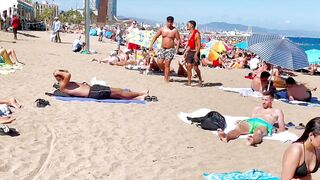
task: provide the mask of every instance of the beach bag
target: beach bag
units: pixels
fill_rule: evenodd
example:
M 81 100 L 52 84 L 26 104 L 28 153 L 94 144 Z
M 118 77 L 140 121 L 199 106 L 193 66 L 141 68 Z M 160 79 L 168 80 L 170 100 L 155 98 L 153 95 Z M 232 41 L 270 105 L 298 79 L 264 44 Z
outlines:
M 202 129 L 206 130 L 217 131 L 215 130 L 220 129 L 224 130 L 226 127 L 226 122 L 224 116 L 222 116 L 219 112 L 213 111 L 212 111 L 208 113 L 208 114 L 203 117 L 197 117 L 195 118 L 187 117 L 188 121 L 189 120 L 193 123 L 197 124 L 197 126 L 202 128 Z

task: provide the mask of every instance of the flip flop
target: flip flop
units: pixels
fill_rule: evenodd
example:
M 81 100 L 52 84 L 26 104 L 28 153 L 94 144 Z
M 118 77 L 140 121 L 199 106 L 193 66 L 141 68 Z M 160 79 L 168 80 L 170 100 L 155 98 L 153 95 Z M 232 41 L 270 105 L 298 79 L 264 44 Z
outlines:
M 297 129 L 301 130 L 305 129 L 305 125 L 303 123 L 299 123 L 299 125 L 294 128 Z
M 284 125 L 289 128 L 290 127 L 296 127 L 294 126 L 296 125 L 291 122 L 288 123 Z
M 148 95 L 144 97 L 144 101 L 149 102 L 153 101 L 152 100 L 151 96 Z
M 155 96 L 151 96 L 152 103 L 153 102 L 157 102 L 158 100 L 159 99 Z

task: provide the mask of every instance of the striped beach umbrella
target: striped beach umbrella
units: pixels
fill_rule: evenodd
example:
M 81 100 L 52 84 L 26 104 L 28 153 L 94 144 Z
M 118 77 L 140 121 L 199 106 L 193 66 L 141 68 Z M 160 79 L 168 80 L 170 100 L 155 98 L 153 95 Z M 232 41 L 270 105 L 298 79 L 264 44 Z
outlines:
M 274 34 L 254 34 L 248 38 L 248 45 L 249 47 L 255 44 L 262 42 L 269 41 L 269 40 L 282 39 L 282 37 L 278 35 Z
M 253 43 L 252 42 L 250 46 L 250 40 L 249 43 L 249 51 L 250 51 L 258 55 L 264 60 L 271 64 L 279 66 L 286 69 L 295 70 L 302 69 L 309 66 L 309 64 L 306 53 L 302 50 L 296 45 L 292 42 L 287 39 L 283 38 L 274 38 L 274 39 Z
M 306 53 L 308 58 L 309 64 L 320 64 L 320 50 L 316 49 L 310 49 L 312 50 L 308 50 L 304 52 Z

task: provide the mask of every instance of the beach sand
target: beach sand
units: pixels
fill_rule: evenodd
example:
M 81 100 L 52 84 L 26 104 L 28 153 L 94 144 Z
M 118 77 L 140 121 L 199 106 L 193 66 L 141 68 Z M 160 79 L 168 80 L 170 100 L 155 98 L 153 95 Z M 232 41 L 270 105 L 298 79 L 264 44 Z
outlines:
M 104 43 L 98 43 L 96 36 L 91 39 L 91 49 L 97 50 L 98 54 L 92 55 L 82 55 L 71 52 L 71 44 L 78 35 L 72 34 L 61 34 L 62 44 L 49 43 L 50 32 L 24 32 L 38 37 L 28 37 L 18 34 L 19 40 L 15 43 L 5 42 L 13 40 L 13 35 L 8 33 L 0 32 L 0 45 L 8 49 L 15 49 L 19 59 L 26 64 L 23 69 L 7 75 L 0 75 L 1 87 L 1 98 L 14 97 L 23 105 L 22 109 L 16 111 L 13 115 L 17 120 L 9 126 L 18 129 L 21 135 L 17 137 L 1 136 L 0 145 L 0 179 L 138 179 L 202 179 L 203 172 L 214 173 L 237 171 L 245 171 L 256 168 L 280 177 L 282 156 L 285 150 L 291 144 L 274 141 L 266 141 L 257 147 L 248 147 L 245 140 L 236 140 L 226 144 L 222 142 L 210 132 L 184 123 L 176 116 L 180 112 L 191 112 L 201 108 L 208 108 L 226 115 L 237 116 L 249 116 L 252 109 L 260 104 L 260 99 L 252 98 L 244 98 L 237 94 L 224 92 L 216 86 L 220 83 L 227 87 L 250 87 L 250 81 L 244 78 L 249 70 L 218 70 L 206 68 L 201 68 L 205 83 L 218 83 L 210 87 L 201 88 L 183 86 L 187 79 L 174 77 L 176 81 L 168 84 L 163 82 L 163 76 L 142 75 L 137 71 L 130 71 L 120 67 L 113 67 L 109 65 L 88 62 L 93 57 L 104 58 L 117 46 L 108 40 Z M 150 90 L 151 94 L 158 96 L 159 102 L 144 105 L 124 104 L 112 104 L 81 102 L 66 102 L 58 101 L 44 95 L 44 93 L 53 91 L 52 85 L 55 81 L 52 74 L 55 69 L 68 69 L 72 74 L 72 80 L 81 82 L 85 81 L 89 83 L 93 77 L 106 81 L 109 86 L 114 87 L 128 88 L 139 91 Z M 301 122 L 305 124 L 313 117 L 319 116 L 319 108 L 312 108 L 290 105 L 279 102 L 274 102 L 274 108 L 281 108 L 284 112 L 286 121 L 297 124 Z M 300 75 L 296 78 L 313 86 L 319 85 L 320 77 Z M 36 107 L 34 102 L 38 97 L 50 100 L 51 106 L 41 109 Z M 291 129 L 289 130 L 299 135 L 304 131 Z M 312 177 L 320 177 L 319 171 Z M 320 97 L 319 89 L 314 95 Z M 172 62 L 177 67 L 177 59 Z

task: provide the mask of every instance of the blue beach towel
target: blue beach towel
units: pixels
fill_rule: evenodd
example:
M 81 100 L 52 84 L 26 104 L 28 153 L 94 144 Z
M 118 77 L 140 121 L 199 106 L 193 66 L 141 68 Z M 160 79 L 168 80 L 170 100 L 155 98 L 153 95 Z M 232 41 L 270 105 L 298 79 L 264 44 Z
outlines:
M 280 178 L 273 176 L 270 174 L 259 170 L 253 169 L 252 170 L 245 172 L 239 172 L 239 171 L 228 173 L 211 173 L 213 174 L 204 173 L 203 176 L 204 176 L 206 180 L 280 180 Z
M 289 101 L 289 99 L 287 97 L 287 92 L 285 91 L 280 91 L 276 93 L 275 96 L 277 99 L 278 100 L 282 102 L 286 102 L 285 103 L 298 105 L 310 107 L 320 107 L 320 102 L 317 97 L 312 97 L 310 101 L 311 102 L 299 101 Z
M 114 99 L 100 99 L 102 100 L 90 98 L 73 97 L 68 97 L 54 96 L 57 100 L 66 101 L 76 101 L 89 102 L 93 102 L 110 103 L 114 103 L 131 104 L 145 104 L 145 101 L 141 100 L 130 100 Z

